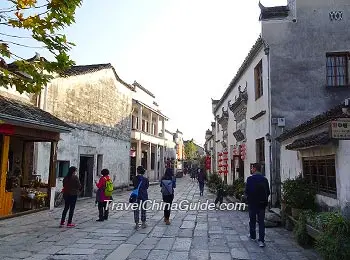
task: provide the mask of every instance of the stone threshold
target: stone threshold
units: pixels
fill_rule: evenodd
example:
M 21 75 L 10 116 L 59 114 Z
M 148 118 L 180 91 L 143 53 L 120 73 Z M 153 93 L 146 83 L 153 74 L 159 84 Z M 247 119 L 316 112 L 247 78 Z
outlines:
M 24 211 L 22 212 L 11 214 L 6 216 L 2 216 L 0 217 L 0 221 L 2 220 L 18 217 L 31 214 L 43 211 L 49 210 L 49 207 L 45 207 L 43 208 L 37 209 Z

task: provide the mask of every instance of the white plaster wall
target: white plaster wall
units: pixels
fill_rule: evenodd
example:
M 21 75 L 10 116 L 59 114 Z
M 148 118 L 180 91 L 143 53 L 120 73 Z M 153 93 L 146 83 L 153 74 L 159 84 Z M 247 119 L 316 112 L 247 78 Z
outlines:
M 152 103 L 154 102 L 156 102 L 158 103 L 155 98 L 154 98 L 145 92 L 141 89 L 137 87 L 135 88 L 136 92 L 133 92 L 132 96 L 133 98 L 134 99 L 139 101 L 143 103 L 156 110 L 160 109 Z
M 103 155 L 103 161 L 102 168 L 106 168 L 110 170 L 111 177 L 115 178 L 114 185 L 116 186 L 129 185 L 129 171 L 130 159 L 129 155 L 130 147 L 130 142 L 116 139 L 108 137 L 92 132 L 75 129 L 69 134 L 61 134 L 61 139 L 58 144 L 57 159 L 58 160 L 70 161 L 70 166 L 75 166 L 79 169 L 79 159 L 80 161 L 79 147 L 85 146 L 86 147 L 90 147 L 95 159 L 93 175 L 95 181 L 97 169 L 97 155 Z M 50 143 L 38 143 L 38 161 L 37 172 L 42 175 L 44 180 L 48 180 L 49 167 Z M 62 189 L 62 179 L 58 178 L 56 184 L 58 189 Z
M 289 178 L 293 179 L 302 172 L 302 157 L 326 156 L 329 155 L 336 154 L 336 167 L 337 183 L 336 181 L 337 189 L 337 199 L 318 194 L 316 199 L 319 204 L 324 204 L 330 207 L 335 208 L 341 207 L 342 209 L 350 207 L 350 180 L 349 176 L 350 162 L 350 140 L 343 140 L 339 141 L 338 146 L 329 146 L 321 148 L 312 148 L 303 150 L 300 152 L 286 150 L 285 146 L 293 142 L 297 138 L 293 138 L 283 142 L 281 146 L 281 180 L 282 182 Z M 297 137 L 302 139 L 305 135 Z
M 0 86 L 0 95 L 10 98 L 14 98 L 14 99 L 23 101 L 24 102 L 30 102 L 30 100 L 33 95 L 34 94 L 30 94 L 26 92 L 25 92 L 21 94 L 17 91 L 15 87 L 10 87 L 10 86 L 7 88 Z
M 342 209 L 350 207 L 350 140 L 341 140 L 343 141 L 339 141 L 339 142 L 336 159 L 337 175 L 338 176 L 337 180 L 337 184 L 338 196 Z M 345 210 L 349 212 L 349 209 Z M 347 215 L 350 213 L 346 213 Z
M 281 148 L 280 159 L 281 179 L 282 183 L 283 182 L 288 179 L 293 179 L 299 175 L 302 171 L 302 162 L 299 158 L 298 152 L 285 149 L 286 145 L 287 145 L 292 142 L 290 142 L 282 144 Z
M 244 166 L 245 170 L 245 179 L 250 175 L 250 163 L 256 162 L 256 139 L 264 137 L 269 131 L 269 123 L 270 113 L 268 103 L 268 61 L 263 49 L 262 47 L 260 51 L 255 57 L 238 82 L 231 91 L 225 98 L 215 115 L 219 115 L 221 118 L 223 106 L 226 110 L 228 107 L 228 103 L 230 100 L 232 105 L 239 93 L 238 87 L 241 86 L 241 90 L 242 92 L 247 85 L 248 98 L 246 124 L 246 139 L 247 153 Z M 256 100 L 255 99 L 255 89 L 254 68 L 262 59 L 263 73 L 263 96 Z M 228 148 L 232 145 L 237 144 L 233 134 L 236 130 L 236 124 L 234 115 L 229 109 L 228 138 Z M 267 142 L 265 137 L 265 172 L 268 179 L 270 182 L 270 155 L 269 142 Z M 252 120 L 251 118 L 263 110 L 267 111 L 266 114 L 256 120 Z M 222 133 L 221 131 L 215 135 L 217 135 L 216 140 L 222 140 Z M 222 149 L 220 144 L 216 144 L 219 152 Z M 231 165 L 229 165 L 229 175 L 231 174 Z M 228 176 L 228 181 L 232 177 Z M 232 158 L 232 154 L 230 153 L 230 158 Z

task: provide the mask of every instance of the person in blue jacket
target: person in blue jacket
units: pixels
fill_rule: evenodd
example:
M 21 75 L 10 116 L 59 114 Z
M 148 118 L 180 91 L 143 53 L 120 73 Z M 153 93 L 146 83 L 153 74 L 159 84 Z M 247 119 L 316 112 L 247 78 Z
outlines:
M 167 168 L 164 175 L 161 180 L 160 183 L 161 190 L 163 201 L 164 203 L 165 201 L 164 214 L 164 221 L 166 225 L 170 225 L 170 217 L 171 205 L 173 201 L 174 197 L 174 188 L 176 188 L 176 178 L 175 178 L 173 169 L 169 168 Z
M 146 228 L 147 227 L 146 220 L 146 209 L 145 211 L 146 206 L 146 202 L 148 199 L 148 194 L 149 182 L 148 178 L 144 176 L 144 175 L 146 171 L 142 166 L 138 166 L 137 169 L 137 174 L 133 179 L 133 184 L 134 188 L 137 188 L 141 181 L 143 181 L 142 182 L 139 189 L 137 201 L 138 204 L 141 205 L 141 214 L 142 228 Z M 139 217 L 140 213 L 139 212 L 139 208 L 137 208 L 134 212 L 135 229 L 139 229 Z
M 252 175 L 247 178 L 245 193 L 249 210 L 249 216 L 250 220 L 249 224 L 250 230 L 250 239 L 255 240 L 256 238 L 256 219 L 258 219 L 259 231 L 259 238 L 258 242 L 260 247 L 265 247 L 265 227 L 264 223 L 265 215 L 265 210 L 268 204 L 268 197 L 270 196 L 270 192 L 268 180 L 261 174 L 261 165 L 258 163 L 254 163 L 251 168 Z

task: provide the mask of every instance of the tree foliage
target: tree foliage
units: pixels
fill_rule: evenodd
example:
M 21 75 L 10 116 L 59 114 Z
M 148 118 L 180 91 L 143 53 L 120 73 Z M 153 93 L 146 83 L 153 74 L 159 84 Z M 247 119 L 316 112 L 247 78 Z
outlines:
M 185 152 L 186 160 L 192 160 L 196 158 L 197 150 L 196 146 L 193 141 L 193 140 L 189 141 L 185 144 Z
M 42 86 L 46 85 L 52 77 L 52 73 L 60 73 L 72 66 L 74 63 L 67 54 L 74 44 L 68 41 L 65 34 L 61 33 L 63 29 L 75 22 L 75 12 L 78 7 L 81 6 L 82 0 L 2 0 L 0 7 L 0 86 L 6 87 L 13 86 L 21 93 L 26 92 L 31 93 L 35 93 L 41 90 Z M 49 50 L 56 59 L 53 61 L 48 61 L 38 55 L 36 59 L 25 59 L 16 54 L 15 48 L 24 48 L 31 49 L 36 48 Z M 30 33 L 30 37 L 20 36 L 23 30 Z M 27 43 L 33 41 L 41 46 L 31 46 Z M 3 29 L 9 30 L 14 33 L 3 33 Z M 3 7 L 4 1 L 6 7 Z M 14 62 L 6 62 L 6 60 Z

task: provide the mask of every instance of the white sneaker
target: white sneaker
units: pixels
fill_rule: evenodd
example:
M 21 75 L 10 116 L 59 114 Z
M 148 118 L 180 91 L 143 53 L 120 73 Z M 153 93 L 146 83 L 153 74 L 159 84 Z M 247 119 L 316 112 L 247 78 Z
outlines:
M 137 230 L 139 229 L 139 225 L 140 224 L 136 223 L 134 229 Z
M 259 246 L 260 247 L 262 248 L 265 247 L 265 243 L 261 241 L 258 242 Z
M 249 233 L 247 236 L 251 241 L 256 241 L 256 239 L 251 238 Z

